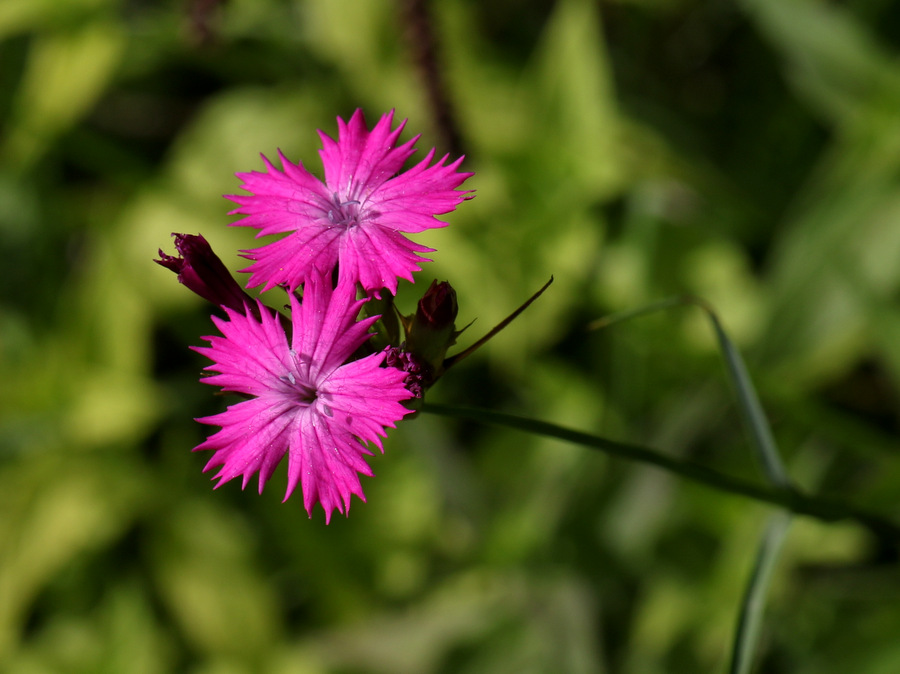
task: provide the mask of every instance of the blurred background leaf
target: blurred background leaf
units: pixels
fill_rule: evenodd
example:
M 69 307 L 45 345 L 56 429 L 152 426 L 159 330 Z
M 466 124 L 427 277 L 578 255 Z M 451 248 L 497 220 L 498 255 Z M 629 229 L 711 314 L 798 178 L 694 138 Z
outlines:
M 15 672 L 625 672 L 722 671 L 767 508 L 550 440 L 423 415 L 398 427 L 347 520 L 308 519 L 297 503 L 280 504 L 283 469 L 261 497 L 232 483 L 214 492 L 193 449 L 206 432 L 192 418 L 215 413 L 226 403 L 196 381 L 204 361 L 187 349 L 210 331 L 209 310 L 152 261 L 158 248 L 172 252 L 170 232 L 203 233 L 233 271 L 243 266 L 235 251 L 252 245 L 252 231 L 226 226 L 237 171 L 257 170 L 278 151 L 319 171 L 317 128 L 334 134 L 335 118 L 362 106 L 371 121 L 394 108 L 422 147 L 450 152 L 424 83 L 406 3 L 341 0 L 236 0 L 151 3 L 128 0 L 4 0 L 0 5 L 0 246 L 7 279 L 0 310 L 0 670 Z M 417 240 L 438 249 L 414 286 L 403 285 L 397 302 L 407 311 L 432 278 L 449 280 L 458 292 L 464 349 L 554 275 L 556 283 L 514 324 L 432 390 L 435 402 L 487 406 L 651 446 L 744 476 L 756 471 L 711 330 L 701 314 L 681 311 L 587 333 L 590 320 L 682 292 L 710 299 L 747 363 L 792 477 L 804 486 L 898 516 L 900 157 L 900 7 L 880 1 L 680 0 L 448 0 L 428 4 L 445 91 L 476 197 Z M 827 526 L 797 518 L 774 573 L 756 671 L 878 673 L 900 668 L 897 555 L 852 526 Z

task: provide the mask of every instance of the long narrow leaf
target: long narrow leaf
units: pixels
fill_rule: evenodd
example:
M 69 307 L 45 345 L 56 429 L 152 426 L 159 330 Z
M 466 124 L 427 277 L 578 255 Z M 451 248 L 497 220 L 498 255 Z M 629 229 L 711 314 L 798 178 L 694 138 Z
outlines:
M 791 482 L 778 451 L 767 419 L 742 357 L 725 331 L 716 313 L 710 305 L 700 298 L 689 296 L 679 296 L 665 299 L 638 309 L 615 314 L 597 320 L 588 325 L 589 330 L 608 327 L 616 323 L 674 307 L 692 305 L 701 308 L 710 320 L 716 335 L 726 366 L 728 374 L 736 390 L 740 412 L 746 423 L 751 437 L 751 445 L 766 477 L 774 486 L 785 488 L 791 488 Z
M 791 515 L 783 510 L 773 514 L 770 518 L 760 543 L 754 568 L 743 599 L 736 629 L 729 674 L 750 674 L 753 655 L 757 650 L 766 598 L 774 567 L 791 522 Z
M 790 487 L 791 482 L 777 449 L 769 423 L 748 373 L 742 357 L 725 332 L 716 314 L 703 303 L 699 303 L 713 324 L 729 374 L 737 392 L 739 407 L 751 434 L 752 445 L 768 480 L 775 486 Z
M 743 359 L 724 329 L 716 313 L 705 301 L 690 297 L 664 299 L 645 308 L 612 317 L 604 322 L 595 323 L 590 327 L 597 327 L 679 305 L 692 304 L 700 307 L 711 321 L 731 380 L 738 398 L 738 405 L 750 435 L 751 446 L 768 481 L 777 489 L 792 493 L 794 489 L 780 456 L 768 421 Z M 769 582 L 780 548 L 787 534 L 790 518 L 787 512 L 781 511 L 773 515 L 761 542 L 754 571 L 749 582 L 742 604 L 733 648 L 730 674 L 747 674 L 751 667 L 758 640 Z
M 663 300 L 640 310 L 612 318 L 616 320 L 624 320 L 654 311 L 685 304 L 693 304 L 700 307 L 711 321 L 731 380 L 738 398 L 738 405 L 750 434 L 751 446 L 768 481 L 776 488 L 792 491 L 792 485 L 777 448 L 772 431 L 742 357 L 727 334 L 714 310 L 704 301 L 697 298 L 686 297 Z M 749 582 L 742 604 L 733 648 L 730 674 L 747 674 L 751 667 L 756 650 L 769 582 L 781 546 L 787 534 L 790 515 L 783 511 L 773 515 L 761 542 L 754 571 Z

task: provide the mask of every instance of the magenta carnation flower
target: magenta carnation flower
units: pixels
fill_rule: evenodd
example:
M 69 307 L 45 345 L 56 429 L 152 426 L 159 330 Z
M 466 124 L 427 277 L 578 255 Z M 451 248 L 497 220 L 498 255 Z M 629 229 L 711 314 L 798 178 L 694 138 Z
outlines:
M 411 411 L 400 403 L 412 396 L 403 384 L 406 373 L 394 368 L 382 367 L 383 351 L 351 362 L 345 362 L 366 339 L 374 318 L 355 321 L 364 300 L 355 301 L 355 284 L 344 282 L 334 292 L 326 278 L 317 274 L 306 281 L 302 303 L 290 292 L 292 335 L 289 341 L 278 315 L 257 301 L 261 319 L 226 308 L 228 321 L 212 317 L 222 336 L 205 337 L 211 346 L 193 348 L 214 362 L 204 369 L 219 373 L 202 378 L 203 382 L 253 397 L 229 407 L 225 412 L 196 421 L 222 427 L 194 450 L 215 450 L 204 471 L 219 466 L 217 487 L 241 474 L 243 488 L 258 471 L 260 493 L 285 453 L 288 457 L 288 479 L 285 501 L 300 483 L 304 505 L 310 515 L 316 502 L 322 503 L 328 522 L 335 507 L 342 514 L 348 511 L 352 493 L 365 500 L 358 474 L 374 475 L 363 457 L 373 455 L 364 443 L 373 443 L 383 451 L 381 441 L 386 429 Z
M 412 281 L 412 273 L 420 270 L 421 253 L 434 250 L 409 241 L 404 235 L 447 225 L 434 216 L 449 213 L 471 193 L 457 189 L 471 174 L 457 171 L 462 158 L 445 165 L 447 155 L 429 167 L 436 153 L 432 148 L 420 163 L 402 173 L 397 173 L 415 151 L 413 147 L 419 136 L 397 146 L 405 121 L 392 131 L 393 112 L 386 114 L 369 132 L 362 112 L 358 109 L 347 123 L 338 117 L 338 141 L 319 131 L 324 146 L 320 153 L 324 166 L 325 182 L 320 181 L 300 163 L 294 165 L 279 152 L 283 172 L 263 157 L 268 172 L 237 173 L 249 195 L 231 195 L 227 197 L 241 206 L 230 213 L 247 216 L 234 224 L 259 228 L 258 236 L 288 233 L 287 237 L 243 253 L 254 263 L 244 270 L 252 274 L 247 287 L 264 285 L 263 291 L 280 284 L 295 290 L 315 271 L 329 272 L 339 263 L 342 277 L 361 283 L 368 293 L 386 288 L 395 294 L 399 277 Z

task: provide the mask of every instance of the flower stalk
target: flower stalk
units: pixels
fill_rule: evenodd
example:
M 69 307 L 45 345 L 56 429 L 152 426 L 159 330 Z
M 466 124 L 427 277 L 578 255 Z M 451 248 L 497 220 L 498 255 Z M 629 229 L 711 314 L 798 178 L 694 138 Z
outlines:
M 854 521 L 885 541 L 900 545 L 900 526 L 880 515 L 868 512 L 842 501 L 804 493 L 793 487 L 770 487 L 726 474 L 693 461 L 671 457 L 647 447 L 613 440 L 571 429 L 547 422 L 496 411 L 470 407 L 423 403 L 420 411 L 428 413 L 518 430 L 556 439 L 598 450 L 612 456 L 653 466 L 680 477 L 711 487 L 720 491 L 744 497 L 762 503 L 777 506 L 793 513 L 831 523 L 846 520 Z

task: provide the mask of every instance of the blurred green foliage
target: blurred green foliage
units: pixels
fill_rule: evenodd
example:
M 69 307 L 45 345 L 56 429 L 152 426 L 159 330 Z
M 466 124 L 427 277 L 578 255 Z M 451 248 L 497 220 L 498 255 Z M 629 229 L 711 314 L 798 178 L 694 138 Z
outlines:
M 252 246 L 251 231 L 227 227 L 234 172 L 261 169 L 260 151 L 318 167 L 316 128 L 334 133 L 334 118 L 362 106 L 372 120 L 393 107 L 426 147 L 443 148 L 400 3 L 353 0 L 230 0 L 220 3 L 125 0 L 1 0 L 0 5 L 0 250 L 6 275 L 0 317 L 0 670 L 19 673 L 620 672 L 639 674 L 722 671 L 767 508 L 561 443 L 424 416 L 400 425 L 348 519 L 306 518 L 298 501 L 281 504 L 282 470 L 261 497 L 232 483 L 213 493 L 194 448 L 206 430 L 191 420 L 226 404 L 196 381 L 204 361 L 186 348 L 210 332 L 209 309 L 151 260 L 172 232 L 203 233 L 232 269 L 241 268 L 236 249 Z M 414 286 L 400 291 L 407 310 L 432 278 L 451 280 L 459 296 L 464 348 L 555 274 L 556 284 L 517 322 L 433 389 L 433 400 L 505 409 L 656 447 L 743 475 L 756 471 L 712 335 L 700 312 L 683 310 L 588 334 L 590 319 L 686 291 L 708 298 L 744 351 L 793 478 L 803 485 L 899 517 L 900 245 L 900 6 L 883 0 L 668 0 L 446 1 L 431 3 L 443 74 L 478 196 L 449 217 L 452 226 L 418 237 L 438 250 Z M 796 521 L 774 576 L 758 669 L 765 672 L 874 674 L 900 671 L 897 550 L 881 548 L 859 528 Z

